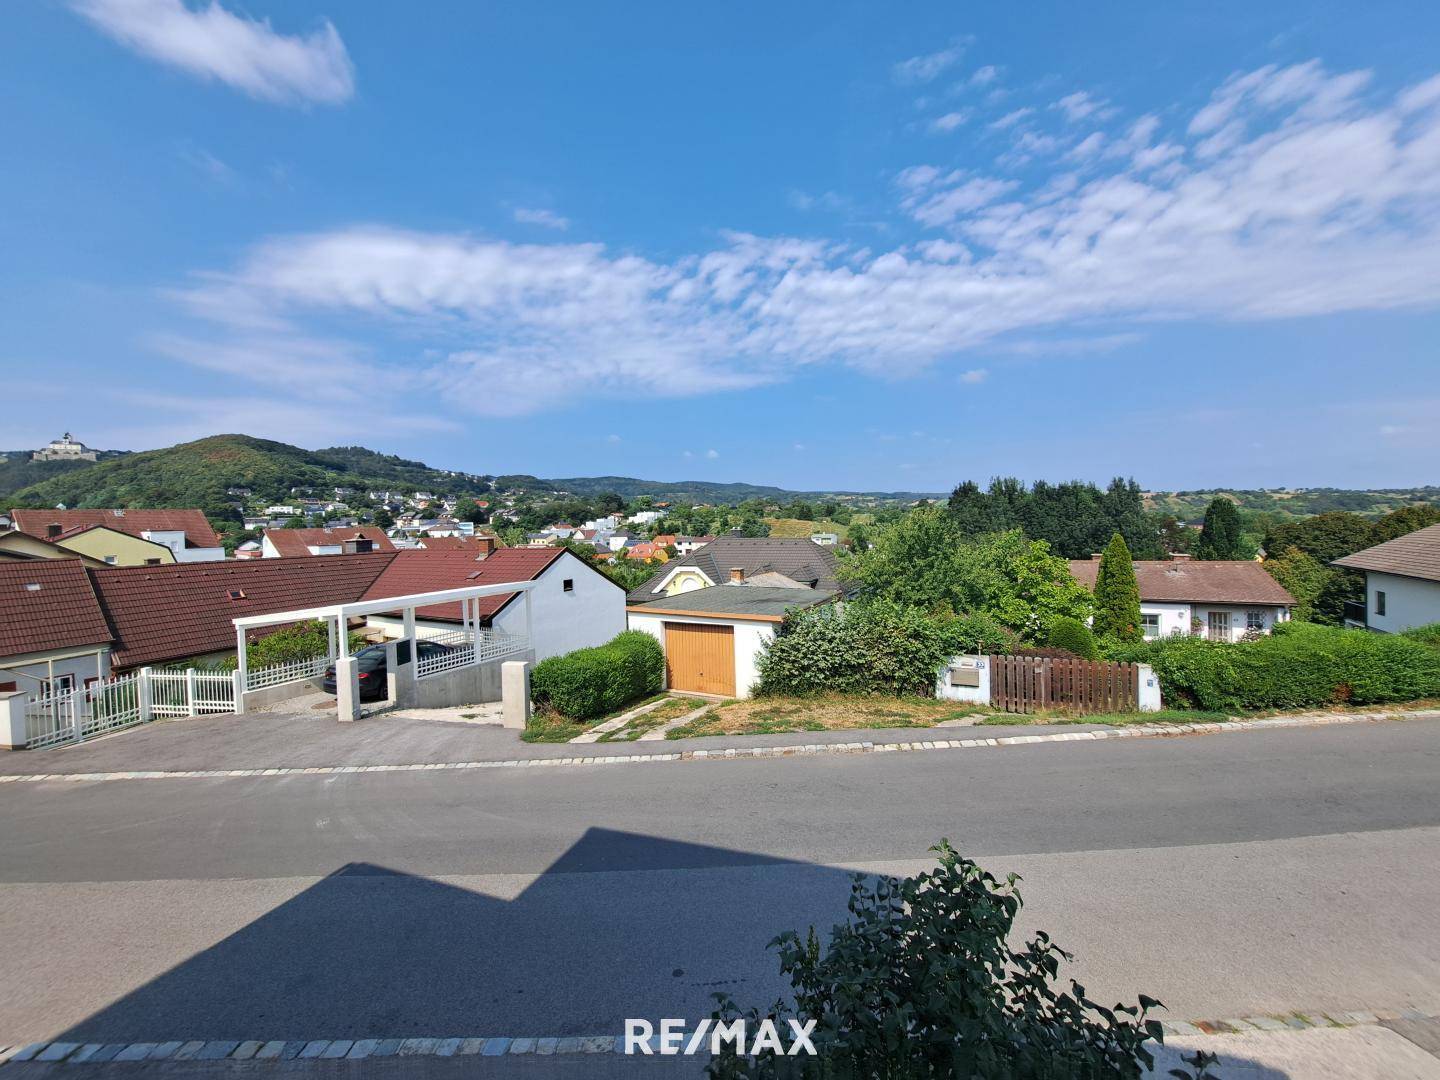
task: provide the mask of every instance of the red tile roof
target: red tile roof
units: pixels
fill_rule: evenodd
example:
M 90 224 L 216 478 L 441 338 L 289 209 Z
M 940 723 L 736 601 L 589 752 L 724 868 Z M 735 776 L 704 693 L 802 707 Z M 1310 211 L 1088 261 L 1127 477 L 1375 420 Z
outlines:
M 473 537 L 461 536 L 428 536 L 420 538 L 418 542 L 425 551 L 469 551 L 473 554 L 479 554 L 481 546 Z
M 79 558 L 0 563 L 0 657 L 107 643 L 112 636 L 84 565 Z
M 10 512 L 17 529 L 44 539 L 51 524 L 59 524 L 64 533 L 87 526 L 102 525 L 137 537 L 146 531 L 183 531 L 190 546 L 207 548 L 220 547 L 221 543 L 202 511 L 197 509 L 99 509 L 31 510 L 17 508 Z
M 567 549 L 550 547 L 532 548 L 501 548 L 480 562 L 472 551 L 399 551 L 391 564 L 369 588 L 362 599 L 368 600 L 419 593 L 535 579 Z M 460 604 L 455 602 L 416 609 L 417 617 L 459 622 L 461 618 Z M 483 619 L 497 614 L 518 594 L 511 593 L 480 598 L 478 605 L 479 614 Z
M 358 601 L 396 556 L 392 553 L 370 553 L 347 557 L 296 560 L 280 559 L 206 562 L 157 566 L 97 569 L 90 571 L 95 590 L 109 618 L 116 642 L 113 666 L 124 668 L 167 662 L 235 648 L 235 633 L 231 620 L 238 617 Z M 243 593 L 239 599 L 229 599 L 232 589 Z
M 352 526 L 347 528 L 326 528 L 280 529 L 266 530 L 266 536 L 282 557 L 313 557 L 309 546 L 337 546 L 348 540 L 361 537 L 372 541 L 374 551 L 392 552 L 396 549 L 382 529 L 376 526 Z
M 1187 602 L 1294 606 L 1296 600 L 1256 561 L 1138 560 L 1133 563 L 1141 600 L 1157 602 Z M 1070 560 L 1070 570 L 1073 577 L 1088 589 L 1094 590 L 1100 564 L 1099 560 Z

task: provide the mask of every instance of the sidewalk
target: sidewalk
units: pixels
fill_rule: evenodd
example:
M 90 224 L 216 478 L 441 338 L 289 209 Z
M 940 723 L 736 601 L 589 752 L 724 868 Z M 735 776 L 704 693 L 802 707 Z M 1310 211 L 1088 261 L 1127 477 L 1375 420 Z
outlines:
M 467 724 L 383 714 L 344 724 L 317 714 L 214 715 L 152 723 L 81 744 L 54 749 L 0 753 L 0 781 L 39 777 L 132 778 L 366 771 L 542 765 L 598 765 L 759 757 L 987 749 L 1050 743 L 1219 734 L 1286 728 L 1440 719 L 1440 709 L 1415 712 L 1376 712 L 1307 715 L 1209 724 L 1000 726 L 908 729 L 856 729 L 764 735 L 717 736 L 643 743 L 525 744 L 514 730 L 483 724 Z

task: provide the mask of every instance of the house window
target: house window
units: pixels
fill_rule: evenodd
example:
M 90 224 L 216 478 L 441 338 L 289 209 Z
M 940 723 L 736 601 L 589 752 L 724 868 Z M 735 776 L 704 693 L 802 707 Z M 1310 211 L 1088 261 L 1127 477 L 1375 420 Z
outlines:
M 563 579 L 563 592 L 574 592 L 574 579 Z
M 247 598 L 244 591 L 239 589 L 228 590 L 228 598 L 232 601 L 236 601 Z
M 1247 632 L 1264 632 L 1265 628 L 1265 619 L 1263 611 L 1246 611 L 1246 628 Z
M 145 565 L 150 566 L 161 565 L 161 560 L 158 558 L 147 558 L 145 561 Z
M 110 565 L 115 565 L 118 558 L 116 555 L 110 554 L 103 557 L 104 562 Z
M 1383 617 L 1386 613 L 1386 592 L 1378 589 L 1375 593 L 1375 614 Z
M 1144 637 L 1148 639 L 1160 636 L 1160 615 L 1156 613 L 1142 613 L 1139 620 Z

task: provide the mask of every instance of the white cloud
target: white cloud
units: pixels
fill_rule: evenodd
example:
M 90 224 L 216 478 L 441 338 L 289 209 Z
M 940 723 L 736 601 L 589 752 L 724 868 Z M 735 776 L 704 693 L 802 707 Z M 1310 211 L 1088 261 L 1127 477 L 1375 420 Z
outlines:
M 727 234 L 715 249 L 665 262 L 588 243 L 511 244 L 466 236 L 361 226 L 266 239 L 225 272 L 205 274 L 182 295 L 211 331 L 167 342 L 168 353 L 285 387 L 356 364 L 401 393 L 487 415 L 516 415 L 584 400 L 675 397 L 781 381 L 815 365 L 843 365 L 893 379 L 940 361 L 980 370 L 955 359 L 980 346 L 1017 351 L 1016 336 L 1068 334 L 1081 354 L 1124 343 L 1082 337 L 1098 321 L 1122 334 L 1134 323 L 1191 318 L 1245 320 L 1440 306 L 1440 96 L 1410 88 L 1400 99 L 1362 102 L 1354 75 L 1318 75 L 1304 65 L 1305 80 L 1278 70 L 1245 81 L 1242 98 L 1219 123 L 1157 143 L 1160 121 L 1147 115 L 1094 153 L 1082 178 L 1063 168 L 1027 180 L 918 164 L 897 175 L 897 200 L 917 229 L 911 242 L 876 251 L 830 240 Z M 1201 158 L 1196 147 L 1236 121 L 1243 127 L 1227 147 Z
M 983 368 L 978 368 L 965 371 L 959 377 L 959 381 L 966 384 L 979 384 L 985 381 L 988 377 L 988 370 Z
M 892 73 L 896 82 L 905 85 L 929 82 L 960 60 L 970 42 L 968 38 L 954 40 L 947 48 L 938 51 L 909 58 L 894 65 Z
M 1069 122 L 1076 123 L 1092 117 L 1096 120 L 1104 120 L 1114 115 L 1116 111 L 1106 102 L 1092 97 L 1086 92 L 1080 91 L 1065 96 L 1053 103 L 1051 108 L 1063 111 Z
M 1031 107 L 1021 107 L 1002 116 L 988 125 L 992 130 L 1003 130 L 1009 128 L 1032 115 L 1036 111 Z
M 1000 74 L 997 66 L 987 65 L 976 70 L 969 79 L 969 84 L 978 87 L 987 86 L 996 80 Z
M 617 434 L 611 434 L 606 437 L 606 442 L 613 444 L 617 444 L 623 441 L 621 436 Z
M 714 449 L 708 449 L 705 454 L 706 458 L 712 460 L 717 459 L 721 456 L 718 451 Z
M 968 121 L 970 114 L 967 110 L 956 110 L 943 115 L 931 121 L 929 126 L 932 131 L 942 133 L 950 133 Z
M 561 231 L 568 230 L 571 220 L 550 210 L 541 208 L 516 208 L 513 213 L 514 220 L 519 223 L 536 225 Z
M 118 42 L 140 54 L 205 79 L 218 80 L 257 99 L 284 104 L 339 104 L 352 98 L 354 91 L 353 65 L 334 25 L 326 21 L 306 36 L 287 35 L 275 31 L 266 20 L 256 20 L 231 13 L 214 0 L 194 10 L 181 0 L 73 0 L 72 8 Z

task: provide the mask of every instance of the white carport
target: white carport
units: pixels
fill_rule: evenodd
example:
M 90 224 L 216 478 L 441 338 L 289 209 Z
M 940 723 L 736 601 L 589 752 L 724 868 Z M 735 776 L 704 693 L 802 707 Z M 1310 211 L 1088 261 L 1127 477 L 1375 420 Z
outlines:
M 251 687 L 246 651 L 247 633 L 254 630 L 318 620 L 326 623 L 329 637 L 329 660 L 335 664 L 338 718 L 342 721 L 358 720 L 360 709 L 357 661 L 349 652 L 348 620 L 353 617 L 398 612 L 402 613 L 403 637 L 386 642 L 389 677 L 401 684 L 526 653 L 533 635 L 531 591 L 537 586 L 535 581 L 518 581 L 460 588 L 243 617 L 232 620 L 236 633 L 238 686 Z M 416 651 L 415 613 L 418 608 L 457 602 L 461 605 L 461 628 L 446 640 L 446 653 L 420 661 Z M 477 603 L 482 597 L 523 593 L 524 605 L 524 635 L 498 634 L 481 627 Z M 508 724 L 511 706 L 508 688 L 505 697 Z M 527 686 L 525 695 L 528 708 L 528 677 L 521 673 Z M 314 677 L 312 668 L 304 677 Z

